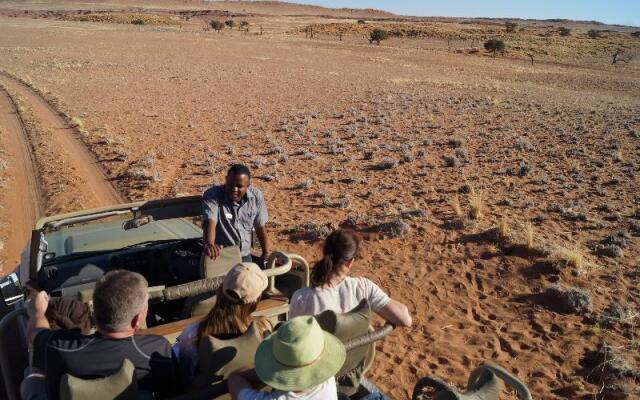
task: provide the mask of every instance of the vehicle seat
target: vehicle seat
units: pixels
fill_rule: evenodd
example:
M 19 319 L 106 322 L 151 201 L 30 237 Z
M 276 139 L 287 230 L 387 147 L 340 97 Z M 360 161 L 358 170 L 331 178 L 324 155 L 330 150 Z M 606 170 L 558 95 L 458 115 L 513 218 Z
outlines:
M 120 400 L 149 399 L 153 398 L 151 393 L 139 390 L 137 382 L 134 376 L 135 366 L 126 358 L 119 370 L 109 377 L 89 380 L 81 379 L 68 374 L 62 376 L 60 386 L 60 400 L 101 400 L 116 399 Z
M 200 261 L 200 275 L 201 279 L 217 277 L 226 275 L 230 269 L 242 261 L 239 247 L 234 246 L 232 247 L 226 247 L 221 249 L 220 255 L 217 259 L 213 260 L 207 256 L 205 251 L 202 253 Z
M 366 298 L 360 302 L 353 310 L 343 314 L 338 314 L 330 310 L 325 311 L 316 316 L 317 321 L 324 330 L 336 336 L 344 342 L 351 339 L 367 334 L 370 330 L 371 310 Z M 338 392 L 350 396 L 356 393 L 363 375 L 369 368 L 372 365 L 375 354 L 375 342 L 368 345 L 355 348 L 347 352 L 345 363 L 336 375 L 338 388 Z
M 203 338 L 200 343 L 198 351 L 198 360 L 199 374 L 195 377 L 191 386 L 191 390 L 198 390 L 208 386 L 217 389 L 210 392 L 211 398 L 217 400 L 230 399 L 226 381 L 230 374 L 240 369 L 251 368 L 254 364 L 255 353 L 263 337 L 263 332 L 260 332 L 256 323 L 250 325 L 247 331 L 240 337 L 228 340 L 222 340 L 209 336 Z
M 232 247 L 226 247 L 221 249 L 220 256 L 214 260 L 207 256 L 206 252 L 202 253 L 200 261 L 200 277 L 201 279 L 225 276 L 229 270 L 242 261 L 239 247 L 234 246 Z M 205 315 L 212 308 L 215 303 L 215 295 L 205 294 L 204 295 L 196 296 L 187 300 L 185 307 L 186 315 L 195 316 Z

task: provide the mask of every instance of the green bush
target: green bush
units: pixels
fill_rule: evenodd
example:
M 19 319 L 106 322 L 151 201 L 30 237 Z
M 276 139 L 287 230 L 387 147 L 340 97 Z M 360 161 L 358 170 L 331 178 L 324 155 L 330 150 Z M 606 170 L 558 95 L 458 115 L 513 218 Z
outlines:
M 249 24 L 249 22 L 247 21 L 241 21 L 239 25 L 239 29 L 241 29 L 248 30 Z
M 512 22 L 508 21 L 506 22 L 505 23 L 505 28 L 507 33 L 511 33 L 515 32 L 518 25 L 519 24 Z
M 234 26 L 235 28 L 235 21 L 233 20 L 228 20 L 224 22 L 225 25 L 232 29 Z
M 131 24 L 138 25 L 145 25 L 145 24 L 144 20 L 140 19 L 135 19 L 131 21 Z
M 360 19 L 356 22 L 359 24 L 366 24 L 366 21 L 362 19 Z
M 640 38 L 640 31 L 636 31 L 632 33 L 631 34 L 631 35 L 637 38 Z
M 498 52 L 500 53 L 504 53 L 506 46 L 504 42 L 504 41 L 497 39 L 490 39 L 484 43 L 484 48 L 495 56 Z
M 379 45 L 382 40 L 386 40 L 389 36 L 389 32 L 383 29 L 377 28 L 370 32 L 370 36 L 369 41 L 371 43 L 375 42 Z
M 211 20 L 209 23 L 210 27 L 217 32 L 222 30 L 224 28 L 224 24 L 221 22 L 217 20 Z
M 558 31 L 560 35 L 561 36 L 570 36 L 571 34 L 571 29 L 566 27 L 560 27 L 559 29 L 558 27 Z

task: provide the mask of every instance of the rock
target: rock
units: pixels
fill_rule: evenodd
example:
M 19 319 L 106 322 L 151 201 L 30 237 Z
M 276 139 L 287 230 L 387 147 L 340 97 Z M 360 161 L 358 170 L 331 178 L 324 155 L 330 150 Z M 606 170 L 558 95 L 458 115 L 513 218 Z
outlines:
M 399 161 L 393 158 L 385 158 L 379 163 L 373 166 L 372 169 L 377 170 L 386 170 L 394 168 L 399 164 Z
M 568 287 L 564 288 L 555 283 L 547 287 L 545 294 L 548 302 L 548 306 L 564 313 L 583 314 L 592 311 L 593 307 L 590 293 L 585 290 L 573 287 Z
M 289 235 L 291 241 L 312 241 L 310 242 L 321 240 L 327 237 L 332 232 L 338 228 L 335 224 L 329 222 L 323 223 L 310 222 L 310 223 L 301 224 L 291 229 L 285 231 L 284 233 Z
M 381 233 L 385 236 L 391 238 L 395 238 L 400 237 L 407 233 L 410 229 L 409 225 L 400 219 L 399 219 L 389 221 L 380 223 L 372 228 L 375 231 Z

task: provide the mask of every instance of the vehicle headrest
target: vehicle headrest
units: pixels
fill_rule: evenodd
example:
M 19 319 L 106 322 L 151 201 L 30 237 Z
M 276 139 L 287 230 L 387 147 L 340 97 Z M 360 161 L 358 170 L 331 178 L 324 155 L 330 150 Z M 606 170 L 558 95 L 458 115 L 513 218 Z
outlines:
M 100 400 L 107 399 L 132 400 L 142 398 L 141 394 L 138 389 L 138 385 L 137 381 L 134 377 L 135 367 L 127 358 L 122 363 L 120 369 L 110 376 L 105 378 L 85 380 L 68 374 L 62 375 L 60 387 L 60 400 L 87 400 L 85 399 Z

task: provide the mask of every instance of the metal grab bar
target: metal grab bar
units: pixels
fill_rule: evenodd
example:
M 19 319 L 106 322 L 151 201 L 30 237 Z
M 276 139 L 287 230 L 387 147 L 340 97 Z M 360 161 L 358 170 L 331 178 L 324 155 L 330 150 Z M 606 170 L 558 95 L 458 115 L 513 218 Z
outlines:
M 5 347 L 5 331 L 11 322 L 22 316 L 26 316 L 27 312 L 25 307 L 20 307 L 15 309 L 3 317 L 0 321 L 0 350 L 0 369 L 2 372 L 2 377 L 4 382 L 8 400 L 20 400 L 19 388 L 15 387 L 12 371 L 13 371 L 10 359 L 9 358 L 9 353 Z
M 379 328 L 372 332 L 347 340 L 344 344 L 347 351 L 370 344 L 374 342 L 382 339 L 390 334 L 395 328 L 392 324 L 386 324 L 381 328 Z
M 207 293 L 215 292 L 223 284 L 224 276 L 207 278 L 175 286 L 168 287 L 160 291 L 153 291 L 149 293 L 149 301 L 155 303 L 185 298 Z M 287 274 L 291 269 L 292 265 L 292 260 L 288 254 L 278 251 L 274 251 L 270 256 L 268 262 L 269 268 L 263 271 L 265 275 L 269 278 L 271 284 L 275 284 L 274 281 L 275 276 Z M 283 265 L 276 267 L 276 260 L 284 261 Z

